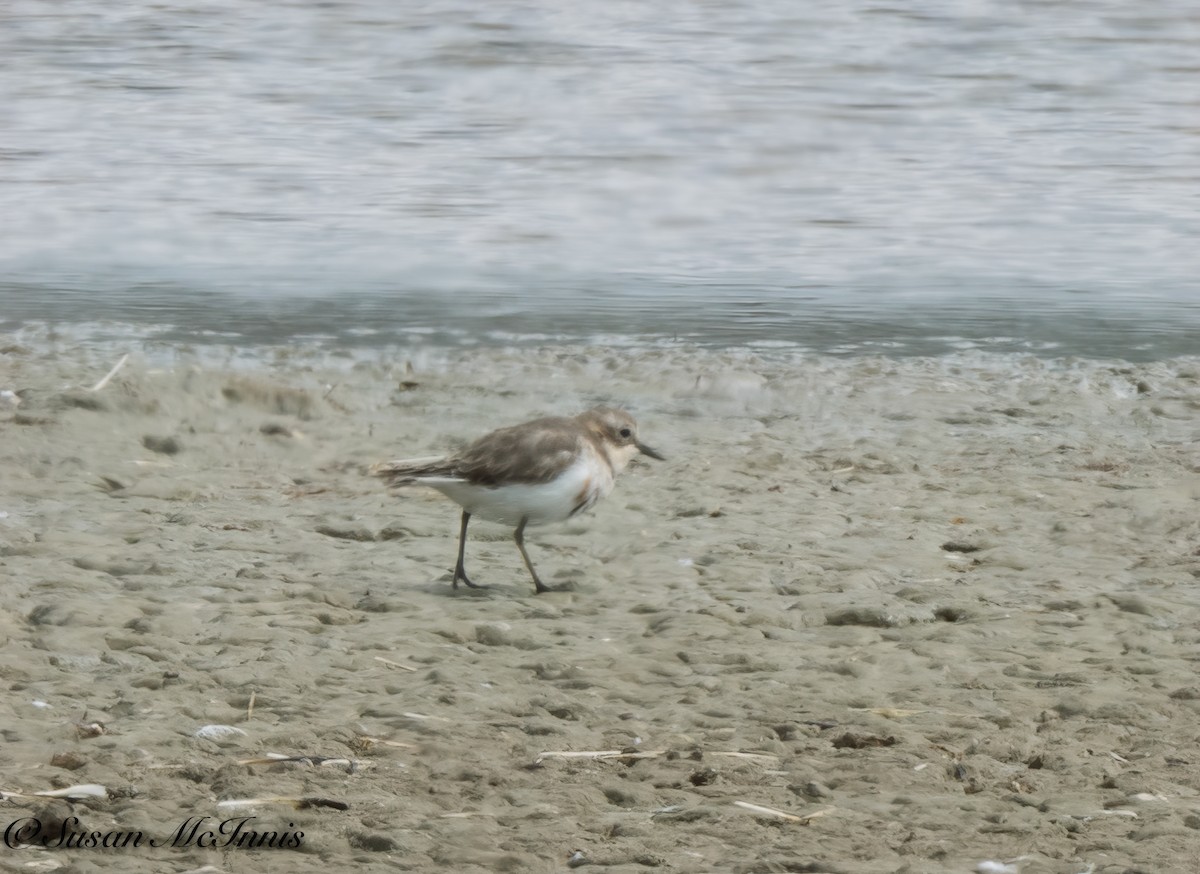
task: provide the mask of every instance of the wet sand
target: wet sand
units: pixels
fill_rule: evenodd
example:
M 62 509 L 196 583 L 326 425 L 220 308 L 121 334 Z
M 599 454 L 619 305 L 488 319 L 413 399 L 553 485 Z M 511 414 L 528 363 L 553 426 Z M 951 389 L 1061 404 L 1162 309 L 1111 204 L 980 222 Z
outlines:
M 0 570 L 6 593 L 0 619 L 0 790 L 24 793 L 94 783 L 107 793 L 72 805 L 84 829 L 105 833 L 139 830 L 162 845 L 190 818 L 209 817 L 204 828 L 250 815 L 258 832 L 304 832 L 299 848 L 127 847 L 121 850 L 0 848 L 0 871 L 338 871 L 561 872 L 576 864 L 613 872 L 930 872 L 1019 871 L 1023 874 L 1193 870 L 1200 851 L 1200 593 L 1200 362 L 1189 358 L 1144 365 L 976 355 L 930 360 L 597 349 L 333 354 L 273 351 L 262 360 L 200 349 L 138 348 L 105 388 L 89 391 L 119 356 L 111 351 L 0 341 L 0 389 L 22 390 L 20 406 L 0 409 Z M 496 426 L 603 402 L 629 407 L 667 463 L 636 462 L 589 516 L 526 533 L 532 558 L 549 584 L 575 583 L 574 591 L 535 596 L 507 528 L 474 524 L 466 566 L 486 592 L 450 589 L 459 509 L 431 490 L 391 494 L 363 471 L 374 460 L 439 453 Z M 14 798 L 2 822 L 71 815 L 65 801 Z M 268 754 L 334 758 L 333 763 L 239 764 Z M 280 801 L 221 808 L 222 800 L 310 798 L 304 810 Z M 555 756 L 555 752 L 621 751 L 604 758 Z

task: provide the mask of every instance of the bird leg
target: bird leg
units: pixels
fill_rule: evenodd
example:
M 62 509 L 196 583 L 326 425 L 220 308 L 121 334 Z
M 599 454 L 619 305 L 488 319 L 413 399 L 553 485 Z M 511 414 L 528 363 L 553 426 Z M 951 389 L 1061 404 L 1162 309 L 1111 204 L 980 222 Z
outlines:
M 524 530 L 528 521 L 528 517 L 522 517 L 522 518 L 514 533 L 514 539 L 526 566 L 531 575 L 535 585 L 536 594 L 553 591 L 551 587 L 546 586 L 539 578 L 532 564 L 524 545 Z
M 468 578 L 465 570 L 464 561 L 465 546 L 468 524 L 471 517 L 470 513 L 464 510 L 461 519 L 460 539 L 456 566 L 454 572 L 452 587 L 456 589 L 460 578 L 468 587 L 475 588 L 487 588 L 474 583 Z

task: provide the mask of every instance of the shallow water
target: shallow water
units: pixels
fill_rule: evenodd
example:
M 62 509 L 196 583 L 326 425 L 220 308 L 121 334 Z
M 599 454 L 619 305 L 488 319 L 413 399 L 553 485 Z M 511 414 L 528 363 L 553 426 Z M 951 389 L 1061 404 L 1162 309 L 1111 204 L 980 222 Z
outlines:
M 1116 2 L 934 4 L 917 13 L 863 1 L 807 10 L 765 0 L 642 7 L 628 4 L 394 4 L 368 0 L 315 4 L 99 4 L 14 3 L 0 13 L 5 135 L 0 154 L 0 317 L 7 320 L 113 321 L 186 335 L 213 330 L 271 343 L 317 332 L 360 344 L 411 334 L 446 343 L 608 338 L 636 342 L 681 336 L 704 344 L 792 343 L 824 351 L 875 349 L 926 355 L 970 344 L 1065 354 L 1152 358 L 1195 352 L 1199 311 L 1194 102 L 1200 27 L 1190 3 L 1167 0 L 1132 7 Z

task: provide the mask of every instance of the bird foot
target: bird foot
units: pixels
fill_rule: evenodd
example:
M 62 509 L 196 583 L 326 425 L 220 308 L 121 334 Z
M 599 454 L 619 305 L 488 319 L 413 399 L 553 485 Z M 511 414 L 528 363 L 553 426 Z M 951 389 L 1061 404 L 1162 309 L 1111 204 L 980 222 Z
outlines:
M 455 569 L 452 581 L 452 588 L 457 589 L 459 579 L 468 587 L 474 589 L 484 589 L 489 588 L 485 585 L 477 584 L 471 581 L 463 568 L 459 567 Z

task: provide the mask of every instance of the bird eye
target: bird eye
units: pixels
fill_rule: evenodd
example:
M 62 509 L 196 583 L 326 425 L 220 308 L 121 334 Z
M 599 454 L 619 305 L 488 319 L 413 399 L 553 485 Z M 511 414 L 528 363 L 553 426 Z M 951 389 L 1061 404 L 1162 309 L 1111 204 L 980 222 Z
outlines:
M 619 430 L 619 436 L 624 439 L 628 439 L 632 437 L 632 430 L 626 427 Z

